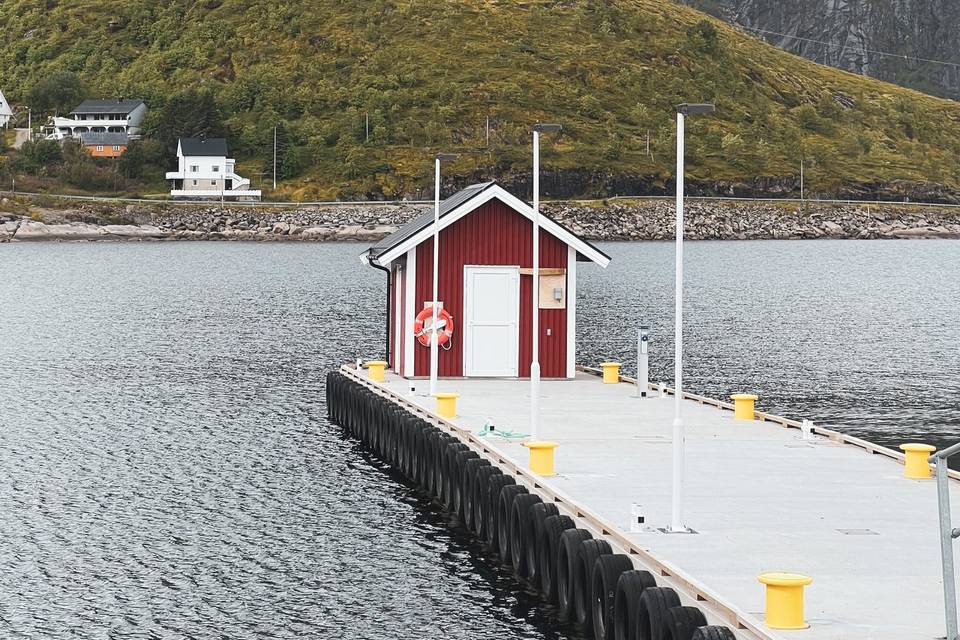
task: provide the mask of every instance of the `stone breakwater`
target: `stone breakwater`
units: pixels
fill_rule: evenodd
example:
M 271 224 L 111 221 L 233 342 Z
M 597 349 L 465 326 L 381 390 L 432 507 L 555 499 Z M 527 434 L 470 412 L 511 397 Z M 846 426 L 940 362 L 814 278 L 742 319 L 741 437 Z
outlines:
M 69 208 L 41 207 L 25 202 L 2 199 L 0 203 L 0 242 L 119 240 L 247 240 L 270 241 L 346 241 L 373 242 L 414 218 L 433 209 L 428 205 L 364 205 L 308 206 L 292 209 L 227 206 L 114 205 L 87 203 Z M 960 238 L 960 209 L 924 206 L 859 204 L 851 205 L 750 202 L 690 201 L 686 209 L 686 238 L 704 240 L 850 238 Z M 584 204 L 552 203 L 543 205 L 543 212 L 583 237 L 594 240 L 667 240 L 674 237 L 674 207 L 672 201 L 646 200 Z

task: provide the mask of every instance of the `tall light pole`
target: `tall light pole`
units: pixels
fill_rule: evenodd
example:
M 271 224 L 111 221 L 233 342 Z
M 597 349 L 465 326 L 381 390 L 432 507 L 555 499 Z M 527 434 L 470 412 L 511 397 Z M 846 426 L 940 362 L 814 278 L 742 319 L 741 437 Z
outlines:
M 532 357 L 530 370 L 531 390 L 531 417 L 530 438 L 535 441 L 539 438 L 539 396 L 540 374 L 539 351 L 539 191 L 539 166 L 540 134 L 561 131 L 561 125 L 540 123 L 534 126 L 533 133 L 533 217 L 532 240 Z
M 430 327 L 431 340 L 430 345 L 430 374 L 429 393 L 432 397 L 437 392 L 438 360 L 438 278 L 439 248 L 441 161 L 452 161 L 458 157 L 454 154 L 441 154 L 435 156 L 435 199 L 433 245 L 432 290 L 432 321 Z
M 273 145 L 273 191 L 276 191 L 277 169 L 277 127 L 276 124 L 274 128 Z
M 681 410 L 682 396 L 682 319 L 684 202 L 684 128 L 686 116 L 708 114 L 715 111 L 715 106 L 711 104 L 685 104 L 677 106 L 677 159 L 676 180 L 676 220 L 675 285 L 675 352 L 674 375 L 675 381 L 672 453 L 672 510 L 670 532 L 687 532 L 687 528 L 683 523 L 684 431 Z

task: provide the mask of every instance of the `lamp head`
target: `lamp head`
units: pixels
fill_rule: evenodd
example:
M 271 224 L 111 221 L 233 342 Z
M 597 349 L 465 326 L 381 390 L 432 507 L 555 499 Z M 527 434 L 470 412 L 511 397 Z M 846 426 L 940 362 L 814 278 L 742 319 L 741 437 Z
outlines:
M 438 153 L 435 157 L 435 159 L 441 162 L 450 161 L 454 160 L 458 158 L 458 154 L 444 153 Z
M 714 104 L 706 103 L 684 103 L 677 106 L 677 112 L 686 115 L 701 115 L 713 113 L 717 110 Z
M 538 123 L 534 125 L 534 131 L 538 133 L 544 133 L 557 132 L 562 130 L 562 125 L 558 124 L 544 123 Z

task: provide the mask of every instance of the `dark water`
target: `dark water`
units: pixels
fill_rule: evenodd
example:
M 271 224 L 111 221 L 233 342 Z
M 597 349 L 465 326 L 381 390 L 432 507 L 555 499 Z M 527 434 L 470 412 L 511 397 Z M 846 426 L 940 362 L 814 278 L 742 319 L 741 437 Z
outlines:
M 462 535 L 324 420 L 323 375 L 343 361 L 381 353 L 383 274 L 358 264 L 359 245 L 196 244 L 6 244 L 0 254 L 0 638 L 49 638 L 557 638 L 569 635 Z M 689 243 L 686 366 L 688 388 L 717 396 L 745 388 L 760 393 L 762 408 L 819 421 L 890 443 L 916 437 L 936 443 L 960 438 L 960 328 L 960 242 Z M 615 259 L 607 271 L 585 265 L 580 285 L 581 360 L 594 362 L 616 356 L 631 363 L 637 314 L 653 325 L 652 373 L 668 382 L 672 364 L 672 247 L 667 244 L 615 244 L 604 247 Z

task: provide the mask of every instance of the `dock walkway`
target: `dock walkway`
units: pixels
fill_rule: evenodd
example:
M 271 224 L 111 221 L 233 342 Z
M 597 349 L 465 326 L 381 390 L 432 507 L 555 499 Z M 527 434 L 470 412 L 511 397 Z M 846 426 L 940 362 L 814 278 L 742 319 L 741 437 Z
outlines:
M 832 639 L 928 639 L 943 637 L 943 609 L 935 482 L 905 479 L 899 461 L 819 436 L 804 441 L 801 432 L 768 422 L 734 421 L 732 412 L 689 400 L 682 401 L 686 433 L 685 524 L 696 531 L 695 535 L 662 533 L 670 522 L 672 397 L 636 398 L 633 384 L 604 385 L 594 376 L 581 372 L 575 380 L 542 381 L 541 438 L 558 442 L 555 477 L 540 478 L 528 473 L 528 451 L 516 440 L 477 435 L 488 420 L 502 430 L 527 431 L 529 419 L 529 382 L 517 380 L 442 379 L 441 390 L 459 393 L 458 416 L 447 423 L 534 484 L 533 488 L 558 502 L 562 508 L 602 534 L 677 585 L 682 597 L 716 615 L 720 603 L 720 623 L 739 627 L 743 637 Z M 796 571 L 814 577 L 806 592 L 806 617 L 811 627 L 802 631 L 772 631 L 763 624 L 764 591 L 756 576 L 770 570 Z M 409 381 L 390 374 L 379 386 L 399 400 L 433 414 L 434 399 L 409 393 Z M 646 530 L 631 534 L 631 505 L 641 504 Z M 951 481 L 952 505 L 960 505 L 957 483 Z

